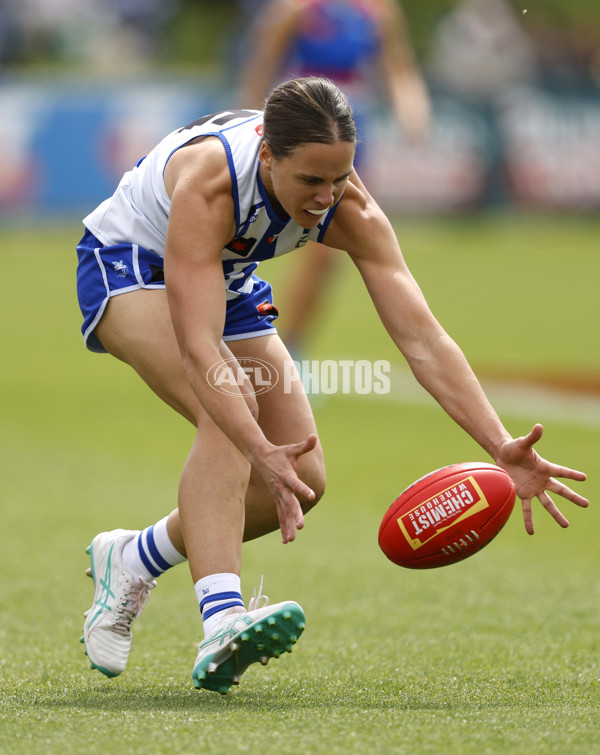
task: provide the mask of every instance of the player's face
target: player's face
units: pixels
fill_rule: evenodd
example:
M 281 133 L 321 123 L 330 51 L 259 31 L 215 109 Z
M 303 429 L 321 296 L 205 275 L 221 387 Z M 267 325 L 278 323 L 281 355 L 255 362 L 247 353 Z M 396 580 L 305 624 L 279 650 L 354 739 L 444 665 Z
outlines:
M 297 147 L 292 154 L 279 160 L 274 158 L 267 143 L 263 142 L 260 153 L 261 166 L 260 171 L 262 180 L 270 200 L 276 211 L 282 210 L 303 228 L 311 228 L 317 225 L 326 211 L 338 202 L 344 191 L 353 168 L 355 149 L 354 143 L 340 141 L 332 144 L 310 143 Z

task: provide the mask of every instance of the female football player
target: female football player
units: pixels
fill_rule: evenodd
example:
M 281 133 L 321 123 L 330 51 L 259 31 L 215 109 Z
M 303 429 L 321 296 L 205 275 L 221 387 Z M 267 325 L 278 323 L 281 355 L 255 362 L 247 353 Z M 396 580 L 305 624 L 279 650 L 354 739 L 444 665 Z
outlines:
M 563 528 L 569 524 L 549 495 L 555 493 L 582 507 L 588 502 L 555 477 L 585 480 L 585 474 L 542 460 L 533 448 L 543 432 L 539 424 L 525 437 L 512 439 L 489 403 L 460 349 L 435 319 L 405 263 L 391 224 L 370 196 L 353 167 L 357 135 L 351 109 L 344 95 L 327 79 L 309 78 L 287 81 L 273 90 L 263 111 L 227 111 L 208 115 L 170 134 L 123 177 L 115 193 L 84 219 L 85 233 L 79 245 L 78 292 L 84 317 L 83 334 L 89 350 L 109 353 L 130 365 L 157 395 L 196 426 L 196 437 L 182 471 L 177 510 L 142 531 L 116 530 L 96 535 L 89 549 L 95 588 L 93 604 L 86 616 L 83 639 L 92 666 L 111 677 L 124 671 L 131 645 L 131 626 L 161 573 L 187 559 L 201 609 L 205 634 L 193 670 L 194 686 L 225 693 L 251 662 L 265 662 L 291 649 L 304 628 L 304 612 L 294 600 L 266 606 L 259 593 L 245 608 L 240 589 L 242 542 L 280 528 L 284 544 L 293 541 L 307 511 L 322 497 L 326 483 L 323 455 L 312 413 L 300 380 L 277 381 L 265 392 L 247 378 L 251 365 L 268 364 L 280 375 L 289 374 L 290 357 L 273 324 L 276 313 L 269 284 L 254 275 L 259 262 L 304 246 L 310 240 L 347 253 L 357 267 L 387 331 L 408 362 L 417 380 L 512 478 L 522 501 L 526 530 L 533 534 L 531 503 L 535 496 Z

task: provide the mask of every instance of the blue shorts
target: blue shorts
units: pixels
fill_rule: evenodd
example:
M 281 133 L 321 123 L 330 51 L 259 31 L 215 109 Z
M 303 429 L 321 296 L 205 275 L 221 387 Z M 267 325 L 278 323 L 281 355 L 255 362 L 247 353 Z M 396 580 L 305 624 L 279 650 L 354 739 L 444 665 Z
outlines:
M 81 328 L 87 348 L 97 353 L 107 353 L 95 333 L 95 329 L 101 318 L 111 297 L 140 289 L 165 289 L 163 257 L 135 244 L 122 244 L 106 247 L 87 229 L 78 246 L 77 290 L 79 303 L 84 320 Z M 240 294 L 234 299 L 227 301 L 223 340 L 237 340 L 276 333 L 276 329 L 272 323 L 278 315 L 272 301 L 271 284 L 253 275 L 253 289 L 250 293 Z

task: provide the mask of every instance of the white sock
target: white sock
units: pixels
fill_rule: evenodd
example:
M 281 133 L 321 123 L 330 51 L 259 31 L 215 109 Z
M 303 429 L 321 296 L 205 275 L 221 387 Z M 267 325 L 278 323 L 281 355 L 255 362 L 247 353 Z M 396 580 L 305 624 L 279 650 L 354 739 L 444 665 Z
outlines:
M 223 612 L 237 606 L 245 607 L 241 594 L 241 583 L 240 578 L 237 574 L 229 573 L 219 573 L 202 578 L 195 583 L 195 588 L 203 620 L 204 636 L 207 637 L 222 617 Z
M 127 543 L 123 549 L 122 556 L 123 565 L 130 574 L 141 577 L 148 581 L 156 578 L 172 567 L 186 561 L 186 557 L 179 553 L 170 540 L 167 529 L 168 515 L 155 524 L 142 530 L 139 534 Z

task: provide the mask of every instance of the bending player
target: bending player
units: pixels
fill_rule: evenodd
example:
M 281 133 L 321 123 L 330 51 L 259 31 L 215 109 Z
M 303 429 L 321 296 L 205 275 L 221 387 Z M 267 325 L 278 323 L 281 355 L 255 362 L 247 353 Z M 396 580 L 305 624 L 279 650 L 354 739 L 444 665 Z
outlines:
M 359 270 L 386 329 L 407 360 L 416 378 L 452 417 L 509 473 L 522 500 L 526 531 L 533 533 L 531 503 L 534 496 L 562 527 L 569 524 L 550 497 L 553 492 L 582 507 L 588 501 L 555 478 L 585 480 L 585 474 L 544 461 L 533 449 L 543 430 L 537 424 L 528 436 L 513 440 L 490 405 L 462 353 L 434 317 L 404 261 L 391 224 L 365 189 L 353 166 L 357 135 L 351 109 L 344 95 L 328 79 L 308 78 L 285 82 L 272 92 L 263 111 L 230 111 L 206 116 L 166 137 L 122 179 L 114 195 L 84 219 L 86 231 L 79 245 L 78 292 L 84 317 L 83 334 L 91 351 L 106 351 L 132 366 L 156 394 L 198 429 L 181 477 L 177 510 L 142 531 L 115 530 L 96 536 L 89 549 L 95 586 L 94 600 L 85 620 L 83 640 L 92 665 L 110 677 L 125 670 L 131 645 L 131 626 L 161 573 L 187 559 L 198 598 L 205 632 L 192 673 L 195 687 L 226 692 L 249 665 L 290 651 L 304 628 L 304 612 L 294 600 L 263 606 L 258 595 L 246 609 L 240 589 L 242 542 L 280 528 L 284 544 L 293 541 L 304 524 L 304 515 L 323 495 L 325 484 L 323 454 L 310 406 L 299 379 L 257 395 L 250 383 L 236 380 L 235 359 L 262 359 L 283 375 L 289 356 L 272 323 L 275 316 L 269 284 L 254 275 L 259 262 L 299 248 L 309 240 L 346 251 Z M 220 392 L 209 378 L 218 370 L 231 372 L 230 391 Z

